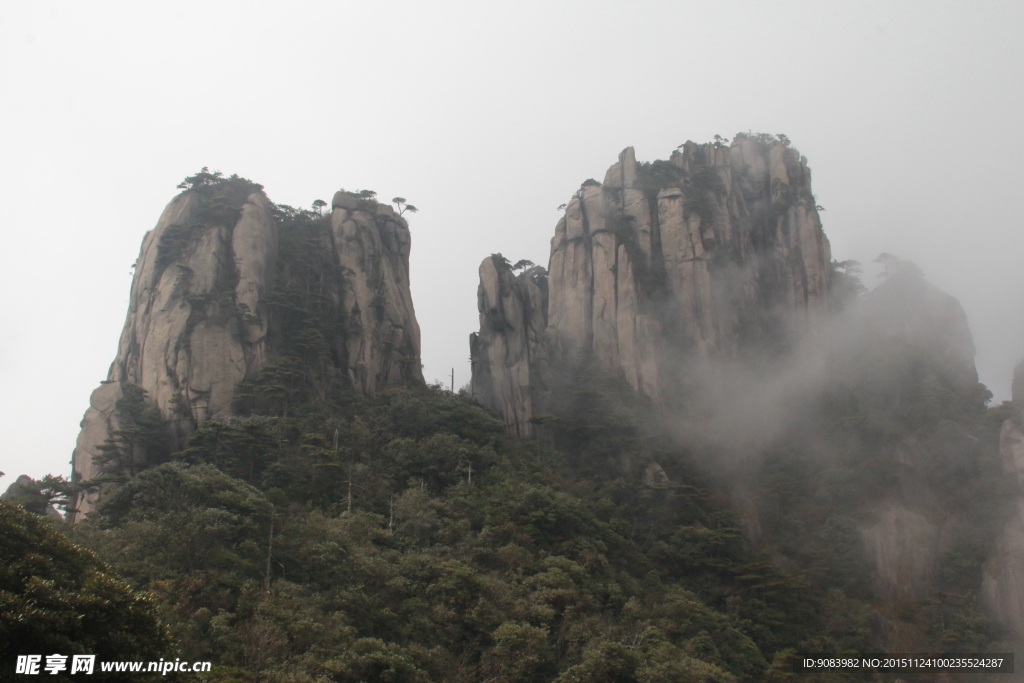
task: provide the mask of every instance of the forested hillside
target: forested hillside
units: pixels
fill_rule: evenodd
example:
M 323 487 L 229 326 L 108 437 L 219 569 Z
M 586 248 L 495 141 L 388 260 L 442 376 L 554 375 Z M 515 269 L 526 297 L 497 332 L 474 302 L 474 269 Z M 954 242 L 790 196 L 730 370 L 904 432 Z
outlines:
M 990 648 L 999 634 L 972 606 L 988 536 L 969 531 L 991 529 L 999 482 L 990 453 L 998 411 L 953 416 L 987 438 L 975 466 L 931 462 L 935 482 L 960 492 L 951 497 L 969 515 L 962 538 L 944 560 L 943 592 L 923 602 L 873 600 L 870 575 L 854 527 L 857 504 L 895 484 L 884 463 L 854 451 L 847 462 L 822 465 L 795 438 L 782 439 L 764 454 L 760 477 L 765 545 L 753 551 L 723 489 L 699 465 L 699 456 L 650 431 L 642 406 L 627 388 L 596 373 L 580 378 L 561 415 L 549 418 L 548 437 L 532 443 L 507 438 L 503 423 L 467 398 L 434 388 L 396 387 L 372 399 L 301 400 L 286 416 L 257 414 L 205 423 L 169 461 L 141 472 L 106 497 L 93 518 L 69 532 L 136 588 L 153 594 L 160 618 L 171 630 L 174 655 L 221 665 L 210 680 L 451 681 L 698 681 L 789 680 L 791 652 L 859 652 L 883 650 L 895 627 L 917 631 L 917 643 L 955 651 Z M 852 398 L 843 394 L 825 409 L 849 437 L 895 439 L 914 427 L 845 408 Z M 620 465 L 623 453 L 655 453 L 667 463 L 668 480 L 655 481 Z M 782 572 L 776 548 L 793 558 Z
M 243 179 L 209 176 L 204 196 L 171 202 L 207 216 L 211 199 L 226 197 L 276 229 L 271 273 L 247 290 L 229 267 L 209 296 L 181 294 L 196 281 L 161 275 L 132 293 L 158 300 L 169 291 L 185 315 L 180 340 L 235 334 L 254 360 L 216 414 L 194 367 L 175 370 L 184 389 L 163 404 L 130 379 L 147 362 L 139 344 L 125 343 L 111 402 L 91 418 L 106 431 L 94 449 L 98 476 L 90 481 L 47 479 L 39 490 L 24 484 L 0 508 L 2 557 L 18 559 L 0 570 L 0 638 L 3 667 L 19 652 L 50 650 L 215 662 L 203 681 L 621 683 L 897 680 L 897 676 L 866 671 L 796 675 L 795 653 L 1007 651 L 1012 636 L 986 617 L 978 598 L 999 536 L 1019 495 L 1000 455 L 1000 427 L 1020 414 L 1010 403 L 995 408 L 973 369 L 973 347 L 960 304 L 928 284 L 912 264 L 886 256 L 884 284 L 866 295 L 850 262 L 830 265 L 831 319 L 818 336 L 782 344 L 768 334 L 752 368 L 741 359 L 702 375 L 680 365 L 670 400 L 643 392 L 593 353 L 546 374 L 546 411 L 528 418 L 530 438 L 510 437 L 507 419 L 466 393 L 425 385 L 409 367 L 419 340 L 404 316 L 412 311 L 401 284 L 405 225 L 365 194 L 340 193 L 330 214 L 271 205 Z M 187 235 L 164 220 L 166 269 L 172 260 L 193 258 L 218 225 L 195 222 Z M 51 501 L 72 507 L 90 489 L 96 508 L 73 525 L 45 514 Z M 389 271 L 371 248 L 348 266 L 333 257 L 355 242 L 384 245 Z M 509 263 L 495 258 L 495 283 L 515 280 Z M 239 296 L 257 291 L 259 304 L 242 308 Z M 130 312 L 126 339 L 141 327 Z M 935 679 L 902 674 L 905 683 Z

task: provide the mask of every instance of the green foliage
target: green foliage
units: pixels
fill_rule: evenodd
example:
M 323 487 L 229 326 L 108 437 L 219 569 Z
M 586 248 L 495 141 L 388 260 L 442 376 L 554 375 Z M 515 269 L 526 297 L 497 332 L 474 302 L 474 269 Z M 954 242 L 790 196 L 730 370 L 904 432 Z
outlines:
M 148 465 L 154 465 L 166 460 L 170 449 L 167 429 L 157 408 L 146 401 L 147 392 L 136 385 L 129 383 L 121 383 L 122 396 L 115 404 L 120 425 L 118 429 L 114 430 L 99 448 L 100 453 L 94 460 L 102 469 L 102 474 L 96 482 L 90 482 L 85 485 L 124 481 Z
M 756 133 L 748 130 L 747 132 L 741 132 L 736 134 L 733 139 L 733 144 L 739 141 L 752 141 L 757 143 L 766 147 L 776 142 L 781 142 L 788 147 L 789 141 L 788 137 L 782 134 L 774 135 L 762 132 Z
M 491 258 L 494 263 L 498 268 L 508 270 L 512 270 L 512 264 L 510 260 L 503 256 L 500 252 L 491 254 Z
M 883 271 L 880 277 L 887 278 L 907 278 L 918 279 L 923 278 L 923 272 L 916 264 L 888 253 L 881 253 L 875 262 L 881 264 Z
M 246 412 L 266 412 L 287 417 L 289 409 L 308 387 L 306 382 L 308 367 L 319 365 L 326 354 L 325 344 L 323 334 L 316 327 L 303 330 L 301 339 L 297 340 L 300 354 L 305 352 L 306 358 L 296 355 L 283 355 L 271 360 L 257 373 L 248 376 L 239 384 L 235 399 L 240 409 Z
M 347 361 L 349 353 L 341 342 L 350 332 L 361 333 L 358 312 L 346 309 L 344 302 L 350 301 L 351 273 L 337 263 L 329 217 L 283 205 L 275 205 L 272 211 L 280 227 L 278 267 L 272 291 L 268 293 L 268 344 L 273 350 L 273 357 L 259 372 L 247 375 L 236 394 L 238 412 L 288 416 L 296 405 L 313 401 L 340 400 L 351 389 Z M 376 293 L 370 305 L 380 314 L 384 306 L 385 270 L 369 262 L 365 271 L 368 288 Z M 410 338 L 405 336 L 394 355 L 401 371 L 412 380 L 420 359 L 413 354 Z M 377 344 L 396 345 L 392 338 L 375 340 Z M 362 200 L 377 206 L 370 198 Z
M 656 198 L 658 191 L 670 187 L 677 187 L 681 189 L 684 185 L 685 175 L 682 169 L 669 161 L 657 160 L 653 162 L 644 162 L 639 164 L 637 170 L 637 186 L 644 191 L 650 201 Z
M 399 216 L 403 215 L 406 212 L 415 213 L 419 211 L 414 205 L 408 204 L 406 199 L 402 197 L 396 197 L 391 200 L 397 207 Z
M 568 375 L 558 377 L 554 384 L 556 388 L 552 403 L 559 407 L 557 423 L 552 427 L 552 435 L 558 448 L 568 454 L 578 466 L 603 471 L 612 470 L 627 454 L 639 452 L 645 429 L 645 402 L 622 379 L 603 372 L 591 358 Z
M 1004 522 L 1010 496 L 998 450 L 999 426 L 1007 413 L 999 408 L 985 410 L 991 394 L 974 380 L 946 344 L 963 343 L 924 319 L 924 332 L 906 333 L 915 326 L 916 303 L 936 295 L 913 265 L 887 258 L 887 280 L 867 297 L 864 329 L 830 359 L 826 387 L 804 411 L 799 420 L 759 454 L 760 470 L 756 477 L 761 528 L 765 542 L 806 572 L 813 590 L 827 597 L 822 609 L 833 603 L 856 619 L 827 617 L 823 623 L 844 623 L 832 640 L 863 651 L 871 641 L 871 622 L 873 572 L 863 554 L 863 530 L 878 523 L 878 512 L 893 504 L 942 528 L 944 547 L 936 578 L 927 586 L 914 586 L 920 598 L 882 608 L 889 619 L 904 622 L 899 628 L 920 634 L 919 647 L 953 651 L 981 651 L 997 642 L 999 632 L 980 614 L 978 602 L 985 559 L 991 556 L 996 535 Z M 855 264 L 837 264 L 837 269 L 855 273 Z
M 17 479 L 2 496 L 10 503 L 15 504 L 36 515 L 45 515 L 51 503 L 51 497 L 43 493 L 38 481 L 37 483 L 26 476 Z M 47 476 L 52 479 L 52 475 Z
M 203 187 L 220 183 L 223 175 L 220 171 L 210 172 L 208 167 L 204 167 L 196 174 L 185 178 L 177 187 L 179 189 L 189 190 L 195 188 L 197 189 Z
M 62 511 L 66 514 L 74 512 L 73 504 L 81 493 L 91 491 L 93 487 L 87 483 L 71 481 L 62 476 L 46 475 L 38 482 L 41 494 L 48 505 L 52 505 L 56 509 Z
M 261 185 L 234 174 L 226 178 L 219 171 L 211 173 L 206 166 L 198 173 L 184 179 L 178 188 L 198 194 L 199 203 L 188 224 L 172 224 L 165 229 L 161 236 L 157 251 L 156 268 L 158 273 L 184 258 L 203 233 L 212 228 L 220 226 L 232 227 L 237 223 L 241 209 L 249 195 L 262 189 Z
M 261 416 L 231 418 L 225 421 L 208 421 L 190 436 L 184 448 L 175 455 L 175 459 L 187 462 L 212 464 L 220 470 L 246 482 L 256 482 L 273 460 L 283 441 L 290 435 L 277 418 Z
M 895 414 L 873 411 L 871 382 L 837 387 L 807 420 L 825 420 L 832 432 L 858 445 L 843 456 L 824 459 L 798 437 L 779 439 L 761 455 L 757 502 L 765 542 L 775 555 L 752 550 L 718 485 L 694 464 L 694 453 L 659 437 L 646 404 L 621 381 L 586 363 L 557 384 L 562 389 L 536 443 L 509 440 L 501 421 L 470 400 L 434 387 L 389 389 L 367 400 L 340 393 L 321 401 L 302 389 L 292 396 L 287 413 L 277 410 L 203 424 L 168 464 L 143 471 L 105 498 L 94 521 L 76 527 L 76 533 L 136 585 L 153 592 L 184 657 L 215 660 L 225 679 L 281 680 L 534 681 L 734 681 L 783 680 L 793 651 L 850 652 L 878 650 L 869 570 L 860 551 L 858 507 L 892 489 L 888 444 L 898 443 L 912 423 Z M 986 541 L 970 541 L 971 519 L 987 525 L 991 516 L 967 499 L 985 492 L 984 485 L 956 496 L 968 521 L 943 563 L 943 592 L 915 610 L 920 628 L 944 649 L 984 649 L 997 635 L 974 606 Z M 922 438 L 980 396 L 928 403 L 914 432 Z M 938 487 L 959 458 L 952 451 L 929 464 Z M 667 468 L 668 481 L 644 484 L 642 471 L 653 458 Z M 995 426 L 999 419 L 976 409 L 969 424 Z M 780 571 L 778 553 L 797 570 Z
M 152 600 L 113 575 L 93 554 L 68 540 L 51 521 L 41 518 L 5 501 L 0 501 L 0 670 L 6 680 L 14 680 L 14 663 L 18 654 L 95 654 L 99 660 L 154 660 L 171 654 L 169 637 L 157 619 L 156 606 Z
M 860 263 L 853 260 L 840 261 L 832 261 L 829 276 L 829 293 L 836 309 L 841 310 L 858 297 L 864 294 L 867 290 L 858 276 L 863 272 Z
M 219 610 L 235 605 L 246 584 L 261 584 L 265 571 L 272 507 L 263 493 L 207 465 L 190 466 L 183 463 L 167 463 L 143 472 L 104 497 L 92 522 L 76 525 L 76 534 L 110 559 L 117 572 L 160 596 L 162 617 L 168 621 L 175 637 L 191 659 L 206 659 L 215 645 L 210 638 Z M 107 529 L 99 534 L 94 527 Z
M 688 187 L 691 197 L 688 201 L 688 207 L 700 216 L 704 225 L 712 224 L 716 218 L 716 210 L 717 200 L 725 196 L 725 185 L 717 169 L 711 166 L 703 166 L 691 174 L 688 180 Z
M 157 595 L 160 608 L 185 657 L 215 660 L 225 681 L 239 671 L 263 680 L 324 676 L 327 680 L 477 681 L 603 680 L 670 681 L 682 676 L 709 681 L 756 680 L 778 646 L 798 646 L 802 632 L 795 621 L 779 626 L 779 611 L 800 615 L 804 589 L 749 553 L 727 514 L 697 487 L 677 485 L 672 493 L 652 493 L 618 465 L 613 450 L 625 446 L 642 451 L 635 411 L 624 394 L 600 398 L 604 379 L 593 377 L 579 389 L 576 406 L 561 418 L 566 455 L 506 438 L 503 423 L 470 400 L 436 388 L 388 390 L 369 400 L 296 401 L 287 417 L 259 415 L 203 424 L 171 462 L 143 471 L 106 496 L 93 521 L 77 525 L 74 533 L 101 552 L 121 574 Z M 596 457 L 582 479 L 577 471 L 590 452 Z

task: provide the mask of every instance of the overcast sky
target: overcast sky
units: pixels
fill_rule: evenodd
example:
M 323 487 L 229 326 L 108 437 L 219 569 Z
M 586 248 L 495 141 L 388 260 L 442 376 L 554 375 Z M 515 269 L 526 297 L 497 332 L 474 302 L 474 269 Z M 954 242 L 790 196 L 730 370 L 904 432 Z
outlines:
M 446 378 L 454 366 L 457 387 L 468 381 L 468 334 L 476 328 L 476 270 L 481 259 L 493 252 L 546 264 L 558 207 L 587 177 L 601 178 L 622 147 L 634 145 L 639 161 L 666 158 L 679 143 L 749 130 L 788 134 L 813 169 L 813 185 L 835 258 L 870 262 L 883 250 L 917 262 L 932 282 L 960 299 L 973 326 L 980 376 L 1000 400 L 1008 398 L 1012 367 L 1024 354 L 1024 234 L 1020 199 L 1024 184 L 1022 1 L 1009 2 L 642 2 L 366 2 L 51 3 L 7 1 L 0 15 L 0 227 L 2 238 L 0 358 L 0 490 L 18 474 L 66 473 L 82 414 L 115 354 L 138 248 L 182 178 L 205 166 L 262 182 L 272 201 L 305 207 L 343 187 L 406 197 L 421 210 L 411 218 L 413 295 L 421 328 L 426 379 Z

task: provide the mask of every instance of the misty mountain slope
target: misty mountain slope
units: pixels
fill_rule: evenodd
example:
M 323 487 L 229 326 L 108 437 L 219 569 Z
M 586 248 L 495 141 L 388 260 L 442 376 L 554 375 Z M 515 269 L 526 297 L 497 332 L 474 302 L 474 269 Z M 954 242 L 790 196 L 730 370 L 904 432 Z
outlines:
M 511 434 L 532 434 L 570 453 L 580 436 L 602 463 L 648 481 L 688 482 L 695 469 L 722 487 L 750 545 L 770 553 L 778 567 L 818 577 L 821 589 L 837 589 L 869 610 L 887 648 L 975 648 L 1023 637 L 1024 603 L 1017 585 L 1024 561 L 1015 512 L 1019 495 L 1006 477 L 1016 431 L 1002 426 L 1010 408 L 986 408 L 991 395 L 977 380 L 972 337 L 961 304 L 926 281 L 914 265 L 883 253 L 883 283 L 865 295 L 856 264 L 832 262 L 810 190 L 808 164 L 782 137 L 744 135 L 727 145 L 687 143 L 667 161 L 637 164 L 628 148 L 600 183 L 588 180 L 569 204 L 552 241 L 550 272 L 525 262 L 513 265 L 499 254 L 483 259 L 478 300 L 480 331 L 471 336 L 475 397 L 502 414 Z M 601 431 L 581 434 L 574 423 L 626 386 L 645 417 L 626 441 L 609 440 Z
M 761 474 L 746 488 L 759 491 L 757 506 L 766 541 L 790 559 L 803 555 L 809 541 L 809 520 L 818 519 L 822 533 L 847 533 L 845 553 L 868 570 L 865 595 L 881 601 L 878 612 L 895 624 L 891 647 L 957 643 L 963 652 L 1000 637 L 995 624 L 984 622 L 978 600 L 984 563 L 994 556 L 993 542 L 1013 492 L 1007 487 L 1001 464 L 998 435 L 1004 409 L 986 410 L 989 393 L 977 381 L 973 363 L 973 347 L 963 311 L 955 300 L 927 284 L 917 273 L 896 272 L 849 312 L 849 320 L 829 332 L 834 340 L 816 390 L 790 407 L 800 413 L 781 428 L 761 461 Z M 780 492 L 801 482 L 802 495 Z
M 503 424 L 466 397 L 435 389 L 393 388 L 374 397 L 297 401 L 288 417 L 257 414 L 204 423 L 170 462 L 141 472 L 106 496 L 90 520 L 75 525 L 75 534 L 136 585 L 154 591 L 185 658 L 211 658 L 262 680 L 405 681 L 553 680 L 760 681 L 773 663 L 785 667 L 785 650 L 817 636 L 822 618 L 860 624 L 864 617 L 841 614 L 842 603 L 823 605 L 802 578 L 784 576 L 769 560 L 748 550 L 730 512 L 697 481 L 683 488 L 645 485 L 593 464 L 579 478 L 577 456 L 596 464 L 600 454 L 583 451 L 569 455 L 505 437 Z M 859 647 L 863 634 L 826 636 L 832 647 Z M 609 416 L 597 408 L 586 425 L 600 429 Z

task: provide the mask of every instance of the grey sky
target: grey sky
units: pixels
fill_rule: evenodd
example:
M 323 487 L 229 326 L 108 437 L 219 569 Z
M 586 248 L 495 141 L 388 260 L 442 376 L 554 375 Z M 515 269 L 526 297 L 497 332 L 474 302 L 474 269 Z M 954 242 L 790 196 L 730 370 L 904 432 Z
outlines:
M 702 142 L 743 130 L 786 133 L 809 160 L 834 258 L 869 262 L 884 250 L 917 262 L 932 282 L 961 299 L 972 325 L 981 377 L 1000 400 L 1008 398 L 1011 368 L 1024 353 L 1024 243 L 1020 197 L 1024 182 L 1022 2 L 575 2 L 146 3 L 7 3 L 0 19 L 0 199 L 4 262 L 0 275 L 4 312 L 0 346 L 0 469 L 11 475 L 65 473 L 89 393 L 105 378 L 125 316 L 132 262 L 178 182 L 204 165 L 261 182 L 275 202 L 305 207 L 339 188 L 376 190 L 385 199 L 401 194 L 421 209 L 413 217 L 412 293 L 422 329 L 425 377 L 446 378 L 454 365 L 456 386 L 468 381 L 468 334 L 476 328 L 476 268 L 493 251 L 546 264 L 558 207 L 588 177 L 600 178 L 622 148 L 634 144 L 639 160 L 663 158 L 687 138 Z

